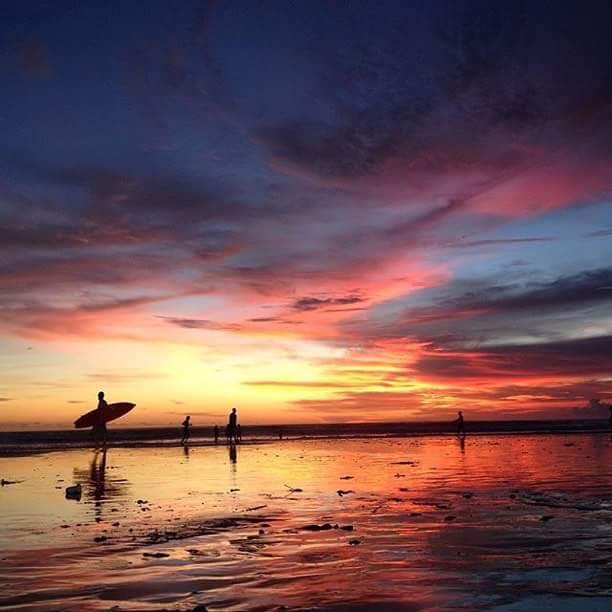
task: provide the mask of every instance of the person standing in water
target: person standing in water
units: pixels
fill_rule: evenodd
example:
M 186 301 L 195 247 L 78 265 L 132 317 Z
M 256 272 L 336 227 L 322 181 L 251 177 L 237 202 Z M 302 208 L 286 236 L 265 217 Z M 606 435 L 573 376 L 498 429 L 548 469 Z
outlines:
M 234 441 L 234 444 L 237 440 L 237 417 L 236 408 L 234 407 L 231 411 L 229 415 L 228 428 L 229 440 L 230 442 Z
M 183 428 L 183 433 L 181 441 L 181 445 L 185 445 L 186 441 L 189 439 L 190 433 L 190 427 L 191 425 L 190 420 L 190 416 L 186 416 L 186 417 L 182 424 Z
M 96 423 L 93 428 L 93 434 L 96 447 L 101 442 L 103 447 L 106 448 L 107 438 L 107 431 L 105 417 L 105 413 L 108 409 L 108 405 L 104 398 L 104 392 L 100 391 L 98 394 L 98 402 L 96 418 Z
M 218 444 L 219 433 L 219 429 L 218 425 L 215 425 L 214 430 L 214 438 L 215 444 Z
M 464 419 L 462 413 L 462 411 L 459 411 L 457 420 L 455 421 L 457 425 L 457 431 L 458 435 L 465 435 Z

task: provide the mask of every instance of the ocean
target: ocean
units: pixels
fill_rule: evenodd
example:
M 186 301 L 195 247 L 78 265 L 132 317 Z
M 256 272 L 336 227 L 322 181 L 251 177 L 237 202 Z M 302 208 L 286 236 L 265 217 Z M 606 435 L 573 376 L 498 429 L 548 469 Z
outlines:
M 279 439 L 280 433 L 284 439 L 304 439 L 433 436 L 456 434 L 456 427 L 451 421 L 439 422 L 299 424 L 283 425 L 242 425 L 242 437 L 244 442 L 256 442 Z M 604 419 L 583 420 L 546 420 L 466 421 L 466 434 L 471 435 L 545 434 L 592 433 L 610 431 L 608 421 Z M 58 430 L 45 431 L 0 432 L 0 455 L 40 451 L 91 447 L 91 430 Z M 174 445 L 180 441 L 183 430 L 179 427 L 121 428 L 109 423 L 109 445 L 130 447 Z M 214 439 L 213 426 L 192 428 L 190 443 L 203 445 L 213 443 Z M 224 435 L 221 427 L 221 442 Z

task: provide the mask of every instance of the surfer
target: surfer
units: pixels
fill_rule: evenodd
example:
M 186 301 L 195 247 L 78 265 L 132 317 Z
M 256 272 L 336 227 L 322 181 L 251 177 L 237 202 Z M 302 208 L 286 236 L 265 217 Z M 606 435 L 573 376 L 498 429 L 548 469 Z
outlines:
M 190 433 L 190 429 L 191 425 L 190 420 L 190 416 L 186 416 L 186 417 L 182 424 L 183 429 L 183 433 L 181 441 L 181 445 L 185 445 L 186 441 L 189 439 Z
M 96 422 L 93 427 L 93 434 L 96 445 L 98 445 L 101 439 L 103 447 L 106 447 L 107 439 L 107 431 L 105 417 L 105 413 L 108 408 L 108 405 L 104 398 L 104 392 L 100 391 L 98 394 L 98 404 L 96 418 Z
M 228 430 L 228 435 L 230 442 L 233 440 L 235 443 L 237 440 L 237 419 L 236 408 L 234 407 L 229 415 Z
M 465 435 L 464 419 L 462 413 L 462 411 L 458 411 L 458 417 L 455 422 L 457 425 L 457 431 L 458 435 Z
M 218 425 L 215 425 L 214 430 L 214 436 L 215 444 L 218 444 L 219 433 L 219 429 Z

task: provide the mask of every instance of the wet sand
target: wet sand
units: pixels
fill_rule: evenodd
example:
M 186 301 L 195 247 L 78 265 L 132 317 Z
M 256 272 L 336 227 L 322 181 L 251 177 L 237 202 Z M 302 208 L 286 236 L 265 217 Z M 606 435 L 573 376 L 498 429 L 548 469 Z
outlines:
M 0 608 L 28 610 L 192 610 L 204 605 L 209 610 L 543 610 L 608 610 L 612 593 L 612 440 L 607 434 L 518 436 L 438 437 L 411 439 L 306 440 L 239 446 L 233 451 L 226 446 L 183 448 L 110 448 L 105 455 L 82 449 L 27 456 L 0 458 L 0 477 L 15 483 L 0 487 Z M 81 483 L 81 500 L 65 499 L 65 487 Z

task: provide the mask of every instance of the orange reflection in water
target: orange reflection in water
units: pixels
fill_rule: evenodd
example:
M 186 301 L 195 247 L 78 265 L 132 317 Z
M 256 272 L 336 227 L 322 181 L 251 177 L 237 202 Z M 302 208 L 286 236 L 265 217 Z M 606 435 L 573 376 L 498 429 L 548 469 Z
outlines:
M 593 598 L 605 592 L 605 567 L 598 561 L 612 545 L 605 518 L 612 508 L 612 449 L 608 435 L 497 436 L 391 439 L 287 441 L 272 444 L 154 449 L 110 449 L 105 453 L 82 450 L 0 460 L 0 470 L 23 482 L 0 492 L 4 520 L 0 530 L 3 549 L 8 551 L 0 562 L 0 576 L 12 586 L 0 598 L 0 605 L 76 609 L 85 602 L 90 610 L 113 607 L 147 609 L 204 604 L 213 609 L 277 609 L 280 604 L 291 608 L 398 609 L 499 606 L 545 593 L 577 598 L 587 585 Z M 65 500 L 64 485 L 82 483 L 82 501 Z M 48 591 L 59 579 L 71 588 Z

